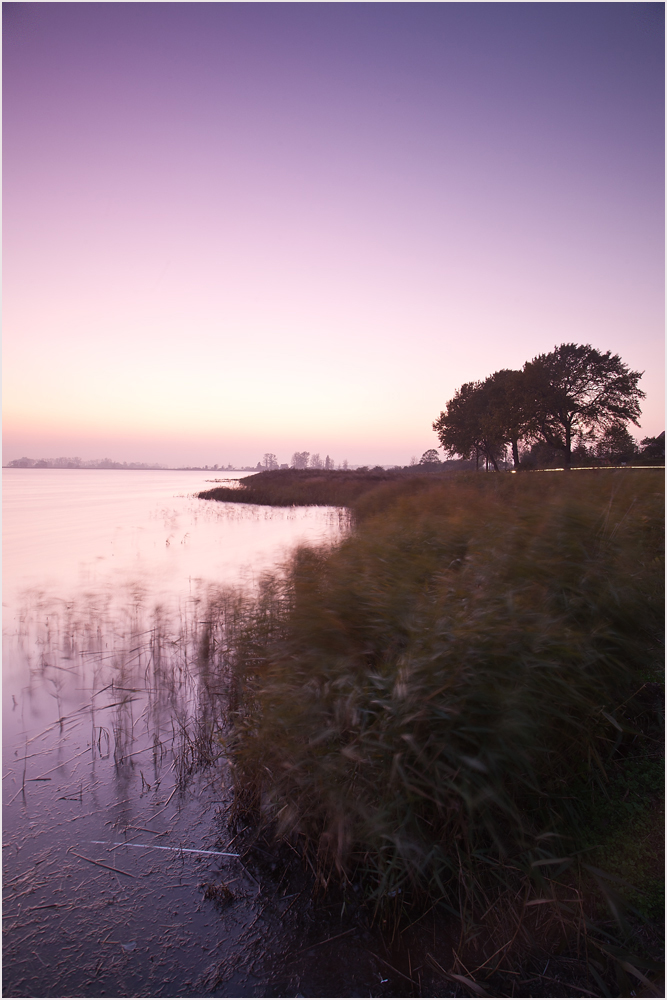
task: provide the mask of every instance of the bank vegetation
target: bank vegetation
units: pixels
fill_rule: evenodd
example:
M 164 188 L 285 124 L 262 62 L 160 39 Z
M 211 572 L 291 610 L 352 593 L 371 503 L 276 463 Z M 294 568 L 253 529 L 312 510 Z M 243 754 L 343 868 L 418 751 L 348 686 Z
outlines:
M 664 584 L 662 473 L 647 469 L 547 475 L 458 475 L 449 479 L 416 477 L 344 480 L 354 526 L 338 547 L 300 547 L 280 571 L 264 577 L 255 595 L 238 595 L 225 612 L 230 715 L 226 742 L 234 773 L 237 816 L 252 818 L 307 857 L 321 885 L 361 880 L 379 913 L 435 905 L 458 920 L 469 942 L 482 921 L 496 920 L 510 942 L 500 954 L 533 940 L 538 924 L 543 943 L 573 934 L 588 947 L 596 976 L 613 954 L 622 976 L 630 925 L 645 928 L 660 918 L 662 891 L 660 852 Z M 320 487 L 304 478 L 304 490 Z

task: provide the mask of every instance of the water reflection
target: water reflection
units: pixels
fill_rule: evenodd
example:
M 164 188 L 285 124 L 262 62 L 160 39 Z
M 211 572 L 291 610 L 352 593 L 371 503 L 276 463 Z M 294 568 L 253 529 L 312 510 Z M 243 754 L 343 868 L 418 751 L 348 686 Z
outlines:
M 233 840 L 224 823 L 230 800 L 218 728 L 228 706 L 224 663 L 225 619 L 237 583 L 251 588 L 260 573 L 296 541 L 334 539 L 347 529 L 345 516 L 335 510 L 275 510 L 208 503 L 191 498 L 182 478 L 157 484 L 154 473 L 114 473 L 11 470 L 17 475 L 6 489 L 4 768 L 4 991 L 12 996 L 199 995 L 209 971 L 242 945 L 249 927 L 257 916 L 258 883 L 234 854 Z M 218 995 L 253 995 L 241 963 L 233 969 Z M 78 477 L 88 504 L 72 488 L 71 475 Z M 63 477 L 61 492 L 52 477 Z

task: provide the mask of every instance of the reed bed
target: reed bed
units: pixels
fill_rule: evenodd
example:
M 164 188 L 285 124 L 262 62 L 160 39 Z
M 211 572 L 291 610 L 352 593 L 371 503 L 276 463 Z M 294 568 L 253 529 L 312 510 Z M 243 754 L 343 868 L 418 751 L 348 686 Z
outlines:
M 420 473 L 412 471 L 388 471 L 378 468 L 370 471 L 296 470 L 280 470 L 263 472 L 243 479 L 238 487 L 216 487 L 198 494 L 198 498 L 238 503 L 248 503 L 269 506 L 351 506 L 363 495 L 384 483 L 393 483 L 414 480 L 424 486 L 436 477 L 443 478 L 454 473 Z
M 656 713 L 646 707 L 646 687 L 661 690 L 663 614 L 663 490 L 660 475 L 600 472 L 587 476 L 461 476 L 445 482 L 383 482 L 355 502 L 355 530 L 336 548 L 299 548 L 280 572 L 265 576 L 256 594 L 228 604 L 226 633 L 231 722 L 227 745 L 235 775 L 237 812 L 254 815 L 305 852 L 322 880 L 363 878 L 373 898 L 384 907 L 437 900 L 466 923 L 509 895 L 524 909 L 541 894 L 554 897 L 586 859 L 586 833 L 612 773 L 628 753 L 641 754 Z

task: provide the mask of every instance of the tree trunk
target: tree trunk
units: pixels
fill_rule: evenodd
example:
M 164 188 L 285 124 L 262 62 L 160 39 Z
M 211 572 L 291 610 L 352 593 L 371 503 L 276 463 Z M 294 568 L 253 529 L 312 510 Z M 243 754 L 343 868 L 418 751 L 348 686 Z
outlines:
M 572 437 L 571 424 L 567 421 L 565 428 L 565 469 L 569 471 L 571 464 L 571 449 Z
M 514 466 L 515 470 L 519 468 L 518 440 L 519 439 L 512 439 L 511 443 L 512 445 L 512 454 Z
M 483 441 L 483 448 L 486 461 L 486 471 L 489 472 L 489 462 L 492 465 L 495 472 L 499 472 L 498 466 L 496 460 L 493 448 Z

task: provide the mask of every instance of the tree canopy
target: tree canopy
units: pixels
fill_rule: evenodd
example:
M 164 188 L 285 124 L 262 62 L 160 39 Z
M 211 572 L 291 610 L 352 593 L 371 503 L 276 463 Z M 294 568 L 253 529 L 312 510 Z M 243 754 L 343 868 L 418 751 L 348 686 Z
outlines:
M 630 371 L 620 357 L 608 351 L 603 354 L 590 345 L 563 344 L 548 354 L 540 355 L 524 365 L 525 388 L 538 432 L 547 443 L 564 451 L 566 466 L 570 466 L 573 442 L 576 436 L 594 435 L 615 426 L 624 426 L 629 421 L 636 424 L 641 413 L 640 401 L 645 395 L 636 385 L 643 373 Z
M 527 405 L 523 388 L 523 375 L 521 371 L 502 370 L 495 373 L 482 382 L 466 383 L 457 392 L 433 426 L 439 436 L 442 446 L 451 454 L 457 454 L 464 458 L 470 458 L 481 455 L 498 471 L 498 464 L 502 459 L 507 445 L 511 445 L 515 465 L 519 463 L 518 442 L 525 434 L 531 420 L 530 410 Z
M 522 370 L 500 370 L 483 381 L 467 383 L 460 387 L 433 425 L 441 444 L 447 453 L 467 458 L 482 455 L 497 471 L 509 445 L 515 467 L 520 466 L 519 443 L 536 445 L 541 442 L 562 454 L 565 466 L 570 467 L 574 447 L 601 436 L 617 440 L 629 421 L 636 424 L 641 412 L 640 401 L 645 395 L 637 386 L 642 373 L 631 371 L 619 356 L 601 352 L 591 346 L 566 343 L 525 363 Z
M 446 452 L 468 459 L 482 454 L 498 470 L 497 460 L 504 445 L 499 436 L 493 417 L 490 396 L 485 383 L 473 382 L 464 384 L 447 404 L 447 408 L 433 424 L 442 445 Z

